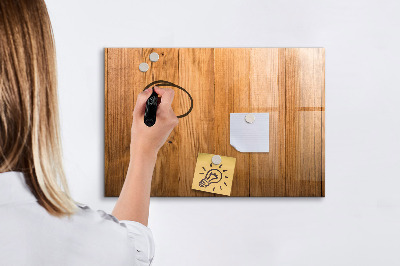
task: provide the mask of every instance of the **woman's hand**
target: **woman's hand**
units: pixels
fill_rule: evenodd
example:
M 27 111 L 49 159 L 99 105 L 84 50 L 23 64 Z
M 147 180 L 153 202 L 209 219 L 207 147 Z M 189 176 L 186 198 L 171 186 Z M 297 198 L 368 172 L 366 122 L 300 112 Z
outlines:
M 171 106 L 174 96 L 174 90 L 170 88 L 163 88 L 155 87 L 154 90 L 161 97 L 161 101 L 157 108 L 156 123 L 151 127 L 146 126 L 144 123 L 144 117 L 146 102 L 152 93 L 152 88 L 149 88 L 139 94 L 137 100 L 133 113 L 133 121 L 131 131 L 131 158 L 134 153 L 145 154 L 156 154 L 166 141 L 173 129 L 178 123 L 178 119 L 174 113 Z
M 144 115 L 146 102 L 152 92 L 151 88 L 139 94 L 133 113 L 133 120 L 131 132 L 131 157 L 125 181 L 119 198 L 116 204 L 112 214 L 120 220 L 129 220 L 139 222 L 147 226 L 149 213 L 150 194 L 152 177 L 156 161 L 157 152 L 165 142 L 173 129 L 178 123 L 178 119 L 172 110 L 171 105 L 175 92 L 171 89 L 155 88 L 155 91 L 161 98 L 161 102 L 158 107 L 156 117 L 156 123 L 151 127 L 147 127 L 144 123 Z

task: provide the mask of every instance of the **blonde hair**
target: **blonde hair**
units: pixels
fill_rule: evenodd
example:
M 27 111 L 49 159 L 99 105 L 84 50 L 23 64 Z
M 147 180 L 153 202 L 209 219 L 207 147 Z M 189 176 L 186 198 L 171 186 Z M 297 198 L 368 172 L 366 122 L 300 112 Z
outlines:
M 55 49 L 52 29 L 46 6 L 43 0 L 0 0 L 0 7 L 0 164 L 0 172 L 13 171 L 20 171 L 24 173 L 26 182 L 41 205 L 52 215 L 61 216 L 73 214 L 76 208 L 76 204 L 71 198 L 63 169 L 59 127 Z

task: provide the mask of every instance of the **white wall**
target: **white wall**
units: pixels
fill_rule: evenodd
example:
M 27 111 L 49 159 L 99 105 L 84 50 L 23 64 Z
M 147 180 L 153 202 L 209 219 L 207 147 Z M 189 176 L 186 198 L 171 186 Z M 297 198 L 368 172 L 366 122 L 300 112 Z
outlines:
M 62 131 L 67 174 L 74 198 L 95 208 L 111 211 L 116 199 L 103 198 L 104 76 L 103 47 L 301 47 L 318 46 L 326 49 L 326 198 L 319 199 L 301 198 L 155 198 L 151 200 L 150 223 L 156 242 L 155 266 L 207 265 L 400 265 L 400 155 L 399 69 L 400 65 L 399 13 L 400 6 L 398 1 L 337 0 L 333 1 L 253 1 L 245 0 L 161 1 L 47 0 L 55 33 L 58 56 Z

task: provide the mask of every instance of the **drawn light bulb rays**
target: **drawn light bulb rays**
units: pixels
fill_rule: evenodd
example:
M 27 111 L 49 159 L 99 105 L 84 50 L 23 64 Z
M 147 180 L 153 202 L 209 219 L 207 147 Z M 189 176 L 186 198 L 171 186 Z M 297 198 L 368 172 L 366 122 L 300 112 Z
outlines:
M 213 191 L 215 191 L 215 188 L 219 188 L 222 192 L 223 188 L 222 186 L 228 186 L 225 181 L 222 181 L 226 178 L 230 178 L 224 174 L 224 173 L 228 171 L 228 170 L 222 168 L 223 164 L 221 164 L 218 166 L 213 167 L 213 166 L 212 162 L 210 165 L 210 169 L 206 169 L 203 165 L 202 169 L 205 172 L 202 172 L 198 173 L 206 176 L 204 178 L 200 180 L 199 185 L 201 187 L 207 188 L 208 187 L 213 184 L 214 184 Z

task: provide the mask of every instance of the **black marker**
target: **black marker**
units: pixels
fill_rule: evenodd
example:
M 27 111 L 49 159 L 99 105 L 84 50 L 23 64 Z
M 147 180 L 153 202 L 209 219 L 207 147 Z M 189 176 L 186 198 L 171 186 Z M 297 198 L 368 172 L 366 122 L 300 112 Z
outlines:
M 146 104 L 145 112 L 144 117 L 144 122 L 148 127 L 152 127 L 156 122 L 156 115 L 158 104 L 158 95 L 154 90 L 154 86 L 152 89 L 153 91 L 149 98 L 147 99 Z

